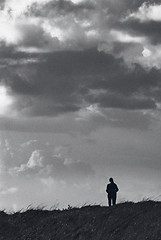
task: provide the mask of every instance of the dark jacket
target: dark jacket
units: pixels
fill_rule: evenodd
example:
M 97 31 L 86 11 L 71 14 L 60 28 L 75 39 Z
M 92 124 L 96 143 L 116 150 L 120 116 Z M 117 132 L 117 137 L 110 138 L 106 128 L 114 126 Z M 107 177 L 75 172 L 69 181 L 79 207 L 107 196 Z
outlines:
M 118 192 L 119 190 L 117 186 L 113 181 L 112 183 L 108 184 L 106 190 L 107 193 L 110 194 L 114 194 Z

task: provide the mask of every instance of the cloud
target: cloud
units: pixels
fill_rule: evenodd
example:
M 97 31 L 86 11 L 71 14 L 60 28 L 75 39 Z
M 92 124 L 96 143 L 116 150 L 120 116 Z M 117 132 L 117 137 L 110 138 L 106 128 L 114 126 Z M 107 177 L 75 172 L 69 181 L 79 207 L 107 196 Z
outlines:
M 1 0 L 2 4 L 3 2 L 3 8 L 1 9 L 7 12 L 11 14 L 9 15 L 15 18 L 18 17 L 19 17 L 25 13 L 26 13 L 27 10 L 32 4 L 37 2 L 37 1 L 41 4 L 45 3 L 51 0 L 38 0 L 40 1 L 36 0 L 20 0 L 18 4 L 16 0 Z
M 21 50 L 33 51 L 48 51 L 48 49 L 57 50 L 60 48 L 59 44 L 59 40 L 57 37 L 53 37 L 48 33 L 46 33 L 44 29 L 36 24 L 32 23 L 22 23 L 17 26 L 18 31 L 22 32 L 21 33 L 21 40 L 18 41 L 18 48 Z
M 140 36 L 148 38 L 142 43 L 143 45 L 148 43 L 148 39 L 152 45 L 156 45 L 156 44 L 160 43 L 160 27 L 159 29 L 160 22 L 151 20 L 143 22 L 138 21 L 140 20 L 134 19 L 130 19 L 125 23 L 124 23 L 122 27 L 123 31 L 125 30 L 131 34 L 131 36 Z
M 85 48 L 91 46 L 92 42 L 97 42 L 92 39 L 96 39 L 92 33 L 90 28 L 85 26 L 91 21 L 91 13 L 88 19 L 89 12 L 94 9 L 92 1 L 91 3 L 84 2 L 76 4 L 70 1 L 62 1 L 64 0 L 56 1 L 36 1 L 32 0 L 28 2 L 26 1 L 18 6 L 14 0 L 6 3 L 4 8 L 1 12 L 1 23 L 0 25 L 3 30 L 0 34 L 1 41 L 5 41 L 6 45 L 15 45 L 16 50 L 30 52 L 46 52 L 71 49 L 80 49 Z M 75 13 L 77 16 L 76 18 Z
M 156 108 L 156 103 L 161 100 L 159 96 L 160 88 L 160 70 L 154 69 L 146 70 L 138 64 L 133 65 L 131 69 L 127 67 L 122 59 L 116 59 L 111 55 L 95 50 L 88 50 L 79 52 L 75 51 L 59 52 L 42 56 L 43 61 L 22 66 L 17 65 L 13 68 L 8 67 L 4 72 L 4 78 L 3 83 L 8 88 L 10 88 L 10 93 L 14 100 L 11 111 L 14 111 L 25 116 L 58 116 L 56 115 L 72 112 L 78 112 L 84 105 L 88 106 L 92 104 L 97 104 L 101 107 L 110 108 L 110 107 L 124 109 L 152 109 Z
M 38 143 L 38 140 L 34 139 L 35 140 L 30 140 L 21 144 L 21 147 L 26 148 L 27 148 L 34 145 Z
M 4 9 L 1 10 L 2 25 L 6 26 L 10 23 L 10 28 L 3 33 L 0 49 L 1 55 L 0 59 L 1 83 L 7 90 L 7 98 L 12 97 L 12 103 L 3 114 L 6 118 L 1 117 L 4 128 L 4 119 L 6 119 L 5 127 L 12 122 L 11 126 L 23 129 L 26 118 L 43 117 L 57 117 L 64 114 L 73 114 L 82 112 L 90 106 L 97 106 L 99 111 L 110 108 L 132 110 L 156 109 L 160 101 L 160 53 L 159 21 L 155 19 L 150 14 L 155 12 L 160 5 L 157 1 L 146 4 L 142 1 L 135 1 L 131 3 L 127 1 L 86 1 L 77 2 L 60 0 L 62 1 L 26 1 L 20 4 L 21 11 L 18 10 L 18 5 L 13 1 L 6 2 Z M 137 14 L 145 15 L 147 12 L 148 20 L 141 21 Z M 12 30 L 14 33 L 11 38 L 12 42 L 9 40 Z M 10 15 L 6 9 L 12 8 Z M 15 123 L 20 115 L 22 119 Z M 149 67 L 148 71 L 145 66 Z
M 0 158 L 1 162 L 0 166 L 1 168 L 1 173 L 6 176 L 8 176 L 8 179 L 16 177 L 25 177 L 48 178 L 50 175 L 53 179 L 62 181 L 69 181 L 73 179 L 80 181 L 82 177 L 84 179 L 93 177 L 95 173 L 93 169 L 89 163 L 81 160 L 70 157 L 70 146 L 62 145 L 56 146 L 51 143 L 46 143 L 43 141 L 36 141 L 30 140 L 25 143 L 21 144 L 9 143 L 7 139 L 4 141 L 1 140 L 1 154 Z M 36 145 L 40 149 L 35 149 Z
M 105 113 L 107 117 L 109 125 L 116 128 L 117 127 L 129 129 L 137 129 L 144 131 L 150 128 L 152 122 L 156 122 L 157 120 L 155 119 L 154 121 L 154 115 L 152 118 L 152 116 L 154 113 L 154 111 L 147 110 L 141 111 L 127 110 L 115 109 L 110 109 L 106 111 L 105 112 Z
M 17 193 L 18 189 L 17 187 L 12 187 L 10 188 L 6 188 L 8 189 L 2 188 L 0 188 L 0 195 L 9 195 Z
M 106 109 L 99 108 L 99 113 L 92 112 L 86 108 L 84 108 L 77 113 L 71 114 L 61 115 L 58 117 L 50 118 L 52 117 L 34 117 L 22 119 L 17 118 L 11 119 L 13 118 L 0 117 L 0 129 L 7 130 L 7 131 L 23 133 L 27 132 L 32 133 L 44 133 L 67 134 L 74 136 L 78 134 L 85 135 L 91 134 L 89 133 L 94 132 L 98 129 L 106 126 L 132 128 L 136 129 L 145 130 L 149 128 L 153 122 L 153 124 L 159 123 L 160 119 L 160 113 L 156 109 L 152 110 L 132 110 L 112 108 Z M 33 152 L 35 148 L 36 149 L 40 149 L 41 145 L 35 143 L 34 145 L 24 149 L 32 149 Z M 19 154 L 18 159 L 24 159 L 24 156 Z M 29 158 L 28 154 L 25 159 Z
M 30 1 L 27 3 L 26 1 L 18 7 L 16 3 L 13 0 L 6 4 L 2 12 L 1 22 L 3 30 L 6 25 L 10 25 L 8 29 L 1 33 L 0 38 L 10 44 L 14 44 L 17 50 L 32 52 L 36 52 L 66 50 L 81 50 L 93 47 L 98 48 L 102 45 L 106 44 L 106 50 L 111 51 L 116 40 L 111 33 L 111 31 L 120 20 L 120 16 L 117 16 L 116 12 L 119 9 L 120 14 L 125 15 L 127 11 L 141 5 L 135 3 L 130 5 L 128 2 L 120 1 L 109 1 L 107 2 L 102 0 L 97 2 L 93 1 L 82 1 L 77 3 L 70 1 L 58 0 L 60 1 Z M 12 32 L 12 39 L 10 36 L 9 32 Z M 12 9 L 9 12 L 8 9 Z
M 151 21 L 159 21 L 160 23 L 161 19 L 160 14 L 159 14 L 161 10 L 161 5 L 159 4 L 153 4 L 155 3 L 151 4 L 153 5 L 147 4 L 145 1 L 139 8 L 136 12 L 131 13 L 128 18 L 131 18 L 138 19 L 142 22 Z
M 5 170 L 7 166 L 14 166 L 12 165 L 14 153 L 15 152 L 13 147 L 11 145 L 9 141 L 7 140 L 9 139 L 0 139 L 0 165 L 1 171 L 4 171 Z
M 69 13 L 76 14 L 85 14 L 85 11 L 95 10 L 95 3 L 91 1 L 84 1 L 76 3 L 73 2 L 68 0 L 60 0 L 58 1 L 50 1 L 44 5 L 39 5 L 41 4 L 36 3 L 31 6 L 31 13 L 33 16 L 37 16 L 53 18 L 55 15 L 56 14 L 64 15 L 65 14 L 71 14 Z
M 140 64 L 144 67 L 148 67 L 150 68 L 155 67 L 160 68 L 160 61 L 159 54 L 157 49 L 160 49 L 160 18 L 158 13 L 160 8 L 160 1 L 150 1 L 146 4 L 144 1 L 140 1 L 140 5 L 136 7 L 132 7 L 134 5 L 130 3 L 131 7 L 126 8 L 126 12 L 125 12 L 120 16 L 120 20 L 118 17 L 113 20 L 113 23 L 110 24 L 110 32 L 113 36 L 112 41 L 112 49 L 111 51 L 113 55 L 117 56 L 122 56 L 126 63 L 132 63 L 136 62 Z M 100 47 L 103 51 L 108 51 L 108 45 L 105 44 Z M 145 49 L 150 50 L 150 56 L 145 55 Z
M 56 179 L 69 180 L 73 178 L 78 180 L 82 178 L 90 177 L 94 175 L 94 171 L 89 164 L 84 162 L 80 160 L 74 160 L 70 158 L 66 158 L 62 157 L 59 155 L 54 155 L 54 153 L 46 151 L 47 150 L 39 150 L 37 149 L 32 152 L 30 157 L 27 163 L 23 164 L 22 164 L 18 167 L 10 168 L 8 172 L 12 175 L 16 174 L 35 175 L 43 177 L 52 176 Z
M 0 34 L 1 41 L 6 43 L 7 47 L 12 46 L 16 52 L 40 53 L 47 52 L 74 50 L 85 50 L 91 48 L 95 48 L 105 52 L 110 53 L 117 57 L 122 56 L 127 63 L 139 62 L 145 66 L 144 61 L 140 59 L 143 50 L 149 38 L 151 41 L 151 45 L 156 44 L 160 41 L 159 32 L 160 32 L 158 23 L 155 20 L 157 19 L 152 15 L 159 16 L 155 13 L 160 8 L 159 1 L 152 1 L 148 4 L 145 4 L 142 0 L 130 2 L 121 0 L 109 1 L 100 0 L 98 1 L 83 1 L 77 2 L 61 0 L 55 1 L 45 0 L 39 1 L 33 0 L 21 2 L 20 7 L 15 1 L 11 0 L 6 3 L 4 9 L 1 10 L 1 27 L 3 30 Z M 147 15 L 148 21 L 140 22 L 141 16 L 145 15 Z M 134 55 L 132 59 L 131 52 Z M 126 49 L 130 46 L 130 50 Z
M 32 168 L 30 169 L 37 167 L 41 167 L 43 166 L 43 162 L 44 158 L 41 153 L 41 151 L 35 150 L 32 154 L 27 164 L 27 168 Z
M 127 3 L 127 1 L 122 1 L 121 0 L 119 4 L 117 0 L 112 5 L 110 2 L 110 13 L 108 28 L 109 26 L 110 37 L 112 34 L 112 38 L 110 38 L 111 44 L 111 48 L 109 48 L 109 45 L 105 40 L 103 44 L 100 41 L 99 48 L 103 50 L 101 51 L 110 52 L 115 56 L 119 56 L 123 57 L 126 63 L 132 63 L 136 62 L 140 64 L 145 67 L 154 67 L 160 68 L 160 59 L 154 47 L 158 48 L 160 44 L 160 18 L 158 13 L 160 8 L 160 1 L 150 1 L 147 3 L 143 1 L 135 1 Z M 152 60 L 145 58 L 144 51 L 146 47 L 149 49 L 154 49 L 151 54 Z

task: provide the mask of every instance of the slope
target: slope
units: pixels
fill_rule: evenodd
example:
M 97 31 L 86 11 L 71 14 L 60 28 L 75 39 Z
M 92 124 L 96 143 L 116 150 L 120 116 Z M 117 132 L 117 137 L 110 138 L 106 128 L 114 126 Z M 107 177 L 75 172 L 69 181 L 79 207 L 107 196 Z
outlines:
M 64 210 L 55 210 L 51 211 L 45 210 L 38 210 L 30 209 L 24 212 L 19 212 L 12 214 L 7 214 L 2 211 L 0 213 L 0 240 L 73 240 L 144 240 L 161 240 L 161 202 L 147 201 L 136 203 L 128 202 L 119 204 L 112 207 L 90 206 L 85 206 L 81 208 L 72 208 Z

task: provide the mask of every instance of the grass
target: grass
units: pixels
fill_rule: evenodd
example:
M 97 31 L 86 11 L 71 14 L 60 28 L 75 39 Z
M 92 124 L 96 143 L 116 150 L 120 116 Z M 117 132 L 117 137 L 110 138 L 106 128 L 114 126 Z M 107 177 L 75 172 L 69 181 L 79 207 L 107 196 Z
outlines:
M 57 209 L 53 210 L 45 210 L 44 207 L 33 209 L 30 207 L 25 211 L 20 211 L 12 214 L 8 214 L 3 211 L 0 211 L 0 240 L 74 240 L 161 240 L 161 202 L 147 200 L 138 203 L 128 202 L 123 203 L 110 207 L 105 207 L 97 205 L 87 206 L 86 205 L 80 208 L 73 208 L 69 205 L 68 209 L 61 210 Z

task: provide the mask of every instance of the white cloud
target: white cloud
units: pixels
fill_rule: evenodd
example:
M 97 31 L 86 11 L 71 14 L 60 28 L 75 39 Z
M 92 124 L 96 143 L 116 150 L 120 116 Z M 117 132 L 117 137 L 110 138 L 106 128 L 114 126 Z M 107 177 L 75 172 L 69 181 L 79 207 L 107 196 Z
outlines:
M 34 150 L 31 154 L 31 155 L 27 163 L 24 163 L 17 167 L 11 168 L 10 167 L 9 172 L 12 176 L 12 174 L 17 174 L 25 172 L 29 173 L 30 171 L 35 170 L 37 172 L 38 172 L 44 167 L 45 163 L 44 151 L 42 150 Z M 46 161 L 48 160 L 47 158 Z M 47 166 L 47 163 L 46 164 Z
M 16 193 L 18 190 L 18 188 L 16 187 L 12 187 L 10 188 L 5 189 L 5 188 L 0 189 L 0 194 L 3 195 L 8 195 Z
M 1 28 L 0 36 L 0 40 L 3 41 L 4 41 L 8 44 L 6 45 L 11 44 L 15 44 L 21 40 L 22 40 L 22 38 L 21 34 L 17 28 L 15 21 L 12 20 L 7 17 L 6 18 L 2 15 L 1 17 L 0 15 L 0 30 Z
M 90 165 L 87 163 L 83 161 L 79 160 L 73 160 L 75 159 L 68 157 L 70 156 L 64 156 L 65 154 L 64 149 L 63 147 L 53 148 L 53 152 L 50 148 L 44 147 L 42 151 L 38 149 L 33 151 L 27 162 L 19 165 L 19 166 L 8 168 L 8 171 L 11 176 L 18 175 L 20 174 L 30 176 L 30 175 L 41 176 L 53 176 L 54 179 L 65 179 L 67 180 L 73 177 L 80 178 L 83 176 L 86 177 L 91 176 L 95 173 L 94 172 Z
M 28 169 L 29 168 L 42 167 L 43 165 L 44 158 L 42 154 L 40 153 L 43 151 L 39 150 L 35 150 L 32 154 L 27 164 Z
M 83 2 L 85 2 L 85 0 L 72 0 L 70 1 L 76 4 Z
M 0 85 L 0 115 L 4 115 L 10 111 L 10 108 L 13 102 L 13 100 L 11 96 L 9 95 L 6 87 L 2 85 Z
M 161 5 L 159 4 L 155 4 L 151 5 L 146 3 L 144 3 L 139 7 L 138 11 L 132 13 L 126 18 L 133 18 L 138 19 L 143 22 L 146 21 L 151 21 L 149 20 L 156 21 L 161 21 Z
M 161 67 L 161 44 L 155 45 L 145 44 L 144 46 L 144 50 L 142 52 L 142 56 L 138 57 L 138 62 L 144 66 L 149 68 L 154 67 L 158 68 L 159 70 Z
M 153 54 L 152 53 L 148 48 L 144 47 L 144 49 L 142 53 L 145 58 L 149 57 Z
M 21 144 L 21 147 L 25 148 L 26 147 L 32 146 L 34 144 L 38 142 L 38 140 L 33 139 L 35 140 L 30 140 Z
M 51 37 L 49 33 L 43 27 L 44 22 L 39 18 L 27 16 L 26 14 L 29 10 L 29 8 L 32 4 L 37 2 L 40 4 L 44 4 L 49 1 L 41 0 L 40 1 L 34 0 L 21 1 L 10 0 L 5 3 L 5 5 L 4 9 L 0 11 L 0 40 L 5 42 L 7 46 L 8 45 L 13 45 L 17 46 L 20 51 L 34 52 L 47 51 L 51 48 L 59 47 L 55 38 Z
M 12 17 L 16 18 L 17 17 L 21 17 L 26 11 L 27 13 L 28 8 L 34 3 L 44 4 L 51 1 L 52 0 L 18 0 L 20 1 L 14 0 L 6 0 L 5 2 L 5 6 L 4 10 L 5 12 L 9 11 Z
M 142 43 L 146 40 L 144 39 L 146 38 L 142 37 L 133 36 L 125 32 L 123 32 L 115 30 L 111 30 L 110 33 L 113 37 L 114 39 L 120 42 L 129 43 L 133 42 L 134 43 Z
M 76 118 L 77 121 L 86 120 L 90 120 L 91 118 L 97 116 L 95 117 L 100 116 L 104 116 L 97 104 L 94 104 L 90 105 L 87 107 L 81 109 L 77 114 L 78 116 Z M 90 93 L 93 94 L 93 92 Z

